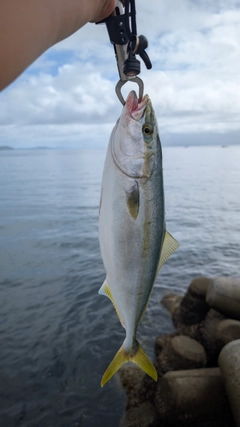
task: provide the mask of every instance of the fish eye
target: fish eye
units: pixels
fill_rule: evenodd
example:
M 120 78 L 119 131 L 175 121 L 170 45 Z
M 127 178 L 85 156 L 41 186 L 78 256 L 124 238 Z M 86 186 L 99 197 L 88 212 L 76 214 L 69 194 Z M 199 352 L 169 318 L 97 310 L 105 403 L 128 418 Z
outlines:
M 152 134 L 153 132 L 153 128 L 149 123 L 145 123 L 142 127 L 142 131 L 145 136 L 148 136 Z

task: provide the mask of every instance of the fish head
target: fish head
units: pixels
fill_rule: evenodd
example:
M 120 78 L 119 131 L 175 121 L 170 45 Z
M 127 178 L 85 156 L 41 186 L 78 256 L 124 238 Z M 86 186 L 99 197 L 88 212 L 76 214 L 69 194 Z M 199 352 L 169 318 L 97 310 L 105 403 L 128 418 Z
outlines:
M 157 121 L 155 115 L 149 96 L 145 95 L 139 103 L 135 91 L 131 91 L 128 96 L 120 117 L 116 124 L 111 136 L 112 146 L 112 152 L 115 162 L 122 172 L 131 177 L 136 178 L 149 178 L 154 171 L 158 160 L 158 154 L 161 153 L 161 146 L 158 131 Z

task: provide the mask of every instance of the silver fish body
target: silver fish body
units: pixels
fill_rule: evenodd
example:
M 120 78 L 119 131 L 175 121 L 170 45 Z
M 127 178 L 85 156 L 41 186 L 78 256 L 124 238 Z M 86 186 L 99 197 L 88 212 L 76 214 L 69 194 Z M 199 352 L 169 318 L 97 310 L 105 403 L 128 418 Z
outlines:
M 125 341 L 104 375 L 102 382 L 103 386 L 119 368 L 124 363 L 130 360 L 136 363 L 146 372 L 156 380 L 157 375 L 154 367 L 144 352 L 136 339 L 137 327 L 144 313 L 158 272 L 162 264 L 178 246 L 177 242 L 168 234 L 166 234 L 162 161 L 162 151 L 156 118 L 150 100 L 146 94 L 142 102 L 138 104 L 135 92 L 130 92 L 120 118 L 112 131 L 106 157 L 102 181 L 102 189 L 99 218 L 99 238 L 101 252 L 107 275 L 105 282 L 99 292 L 108 296 L 114 304 L 121 323 L 126 330 L 126 336 Z M 166 249 L 163 253 L 163 247 L 166 239 Z

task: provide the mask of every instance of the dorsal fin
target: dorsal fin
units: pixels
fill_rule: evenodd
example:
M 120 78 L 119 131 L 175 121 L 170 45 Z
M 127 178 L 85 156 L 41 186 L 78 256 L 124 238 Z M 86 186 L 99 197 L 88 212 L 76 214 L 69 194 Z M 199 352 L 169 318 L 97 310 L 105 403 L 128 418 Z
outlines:
M 174 238 L 167 230 L 165 233 L 162 249 L 158 266 L 157 273 L 158 274 L 160 270 L 163 265 L 175 250 L 178 249 L 179 245 L 179 243 Z

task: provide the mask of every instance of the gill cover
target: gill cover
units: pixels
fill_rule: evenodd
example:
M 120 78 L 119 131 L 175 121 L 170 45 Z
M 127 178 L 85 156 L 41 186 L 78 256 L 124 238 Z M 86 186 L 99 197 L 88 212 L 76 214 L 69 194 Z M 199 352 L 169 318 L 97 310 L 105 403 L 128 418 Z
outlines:
M 152 174 L 155 166 L 154 157 L 158 135 L 157 126 L 153 109 L 148 95 L 144 96 L 143 100 L 139 103 L 135 92 L 131 91 L 128 96 L 119 120 L 116 125 L 111 136 L 112 154 L 116 164 L 122 172 L 132 178 L 149 178 Z

